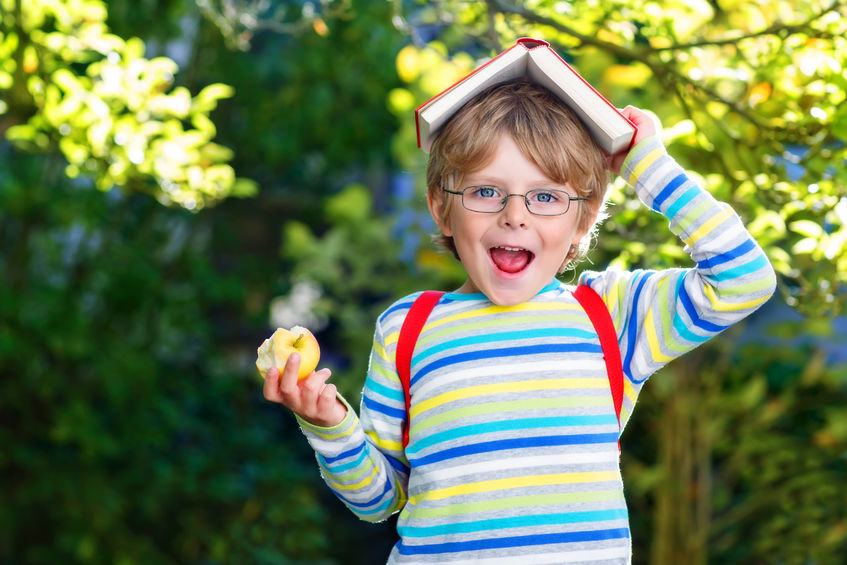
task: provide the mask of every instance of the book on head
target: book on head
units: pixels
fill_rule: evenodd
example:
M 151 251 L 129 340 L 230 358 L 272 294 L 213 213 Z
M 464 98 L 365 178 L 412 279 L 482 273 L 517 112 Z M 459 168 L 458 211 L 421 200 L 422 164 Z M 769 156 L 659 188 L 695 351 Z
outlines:
M 526 77 L 550 90 L 574 111 L 601 147 L 612 155 L 626 148 L 631 144 L 636 132 L 635 126 L 555 52 L 545 40 L 522 38 L 513 46 L 478 68 L 450 87 L 416 109 L 415 113 L 417 130 L 418 146 L 428 153 L 435 134 L 462 106 L 480 92 L 493 85 L 522 77 Z

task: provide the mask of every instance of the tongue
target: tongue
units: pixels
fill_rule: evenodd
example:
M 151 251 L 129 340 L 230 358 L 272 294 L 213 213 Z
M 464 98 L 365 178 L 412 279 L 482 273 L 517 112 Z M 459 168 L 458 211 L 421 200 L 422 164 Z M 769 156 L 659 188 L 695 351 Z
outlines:
M 517 273 L 524 269 L 530 263 L 533 254 L 527 250 L 513 251 L 498 247 L 490 249 L 490 255 L 497 268 L 508 273 Z

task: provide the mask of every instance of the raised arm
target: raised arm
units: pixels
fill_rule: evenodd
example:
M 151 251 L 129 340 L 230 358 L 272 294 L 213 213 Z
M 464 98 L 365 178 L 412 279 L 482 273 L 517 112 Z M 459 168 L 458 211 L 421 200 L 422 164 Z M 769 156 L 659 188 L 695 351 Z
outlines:
M 775 289 L 775 274 L 763 251 L 745 228 L 741 220 L 729 205 L 717 201 L 694 181 L 666 152 L 658 137 L 653 136 L 640 141 L 629 153 L 620 172 L 644 204 L 667 218 L 671 230 L 683 242 L 695 265 L 691 268 L 656 271 L 585 273 L 581 279 L 601 294 L 609 307 L 618 332 L 626 383 L 625 412 L 630 411 L 641 385 L 649 375 L 668 362 L 692 349 L 753 312 L 771 297 Z

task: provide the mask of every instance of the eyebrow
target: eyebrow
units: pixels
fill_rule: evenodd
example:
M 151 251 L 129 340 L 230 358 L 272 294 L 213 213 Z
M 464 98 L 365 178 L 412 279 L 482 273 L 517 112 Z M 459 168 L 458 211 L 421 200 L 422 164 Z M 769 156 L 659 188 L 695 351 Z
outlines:
M 553 181 L 548 181 L 533 183 L 528 183 L 529 187 L 526 192 L 533 190 L 556 190 L 568 193 L 573 196 L 578 194 L 574 187 L 566 185 L 562 185 Z M 505 183 L 485 181 L 469 181 L 466 176 L 460 188 L 464 188 L 476 186 L 488 186 L 497 188 L 502 190 L 509 191 L 504 185 Z

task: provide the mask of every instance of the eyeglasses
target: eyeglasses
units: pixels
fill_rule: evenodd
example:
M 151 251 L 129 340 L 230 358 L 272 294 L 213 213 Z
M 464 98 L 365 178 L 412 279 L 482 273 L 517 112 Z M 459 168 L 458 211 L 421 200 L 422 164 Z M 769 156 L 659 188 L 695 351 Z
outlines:
M 589 199 L 582 197 L 575 197 L 564 191 L 552 189 L 533 189 L 524 194 L 517 194 L 507 193 L 504 189 L 494 186 L 471 186 L 459 191 L 443 189 L 445 192 L 461 196 L 463 206 L 468 210 L 481 213 L 497 213 L 504 209 L 509 198 L 513 196 L 522 197 L 529 212 L 535 215 L 544 216 L 553 216 L 562 215 L 568 212 L 571 201 L 583 201 Z

